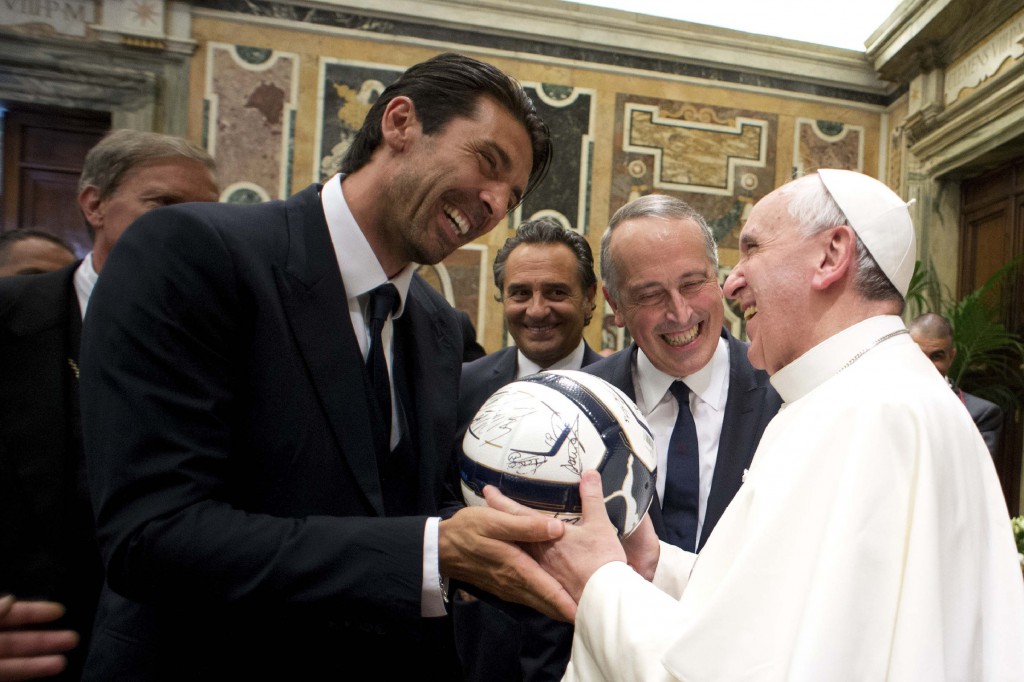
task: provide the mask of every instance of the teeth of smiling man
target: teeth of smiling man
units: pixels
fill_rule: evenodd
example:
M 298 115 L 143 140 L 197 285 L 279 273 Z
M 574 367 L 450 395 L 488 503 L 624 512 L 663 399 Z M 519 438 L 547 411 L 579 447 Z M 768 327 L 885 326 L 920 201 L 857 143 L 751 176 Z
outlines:
M 743 312 L 744 319 L 748 321 L 757 313 L 757 308 L 754 304 L 745 309 Z
M 452 221 L 460 235 L 465 235 L 469 230 L 470 226 L 463 214 L 454 207 L 445 203 L 442 208 L 447 217 Z
M 697 337 L 701 325 L 696 325 L 687 331 L 677 334 L 665 334 L 663 337 L 669 345 L 676 346 L 681 346 L 687 344 Z

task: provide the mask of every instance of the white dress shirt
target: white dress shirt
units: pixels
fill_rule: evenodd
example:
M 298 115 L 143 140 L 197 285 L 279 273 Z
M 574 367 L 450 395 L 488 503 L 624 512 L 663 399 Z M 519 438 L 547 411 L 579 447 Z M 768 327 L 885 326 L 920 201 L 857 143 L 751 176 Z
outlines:
M 730 367 L 728 343 L 724 338 L 719 337 L 717 346 L 711 359 L 701 370 L 686 377 L 672 377 L 657 369 L 642 351 L 638 349 L 632 372 L 637 405 L 647 420 L 655 440 L 658 471 L 667 472 L 668 447 L 678 413 L 678 403 L 669 390 L 674 380 L 681 379 L 690 390 L 690 408 L 695 422 L 699 453 L 699 504 L 696 536 L 699 542 L 712 483 L 728 395 Z M 665 475 L 657 476 L 656 485 L 659 500 L 664 499 Z
M 578 370 L 581 368 L 584 354 L 584 342 L 581 337 L 580 342 L 576 349 L 566 356 L 562 358 L 548 367 L 542 367 L 525 356 L 520 349 L 517 352 L 517 380 L 537 373 L 543 370 Z
M 84 319 L 88 302 L 99 275 L 95 270 L 93 266 L 93 255 L 91 251 L 81 262 L 75 272 L 73 277 L 73 281 L 82 317 Z
M 325 183 L 321 190 L 321 202 L 346 292 L 349 315 L 364 361 L 369 353 L 370 331 L 366 325 L 365 316 L 370 291 L 390 280 L 399 291 L 400 303 L 396 313 L 386 320 L 382 333 L 382 342 L 386 348 L 386 357 L 390 375 L 393 362 L 393 321 L 403 314 L 407 293 L 418 264 L 410 263 L 397 275 L 389 280 L 349 208 L 342 191 L 340 173 Z M 424 529 L 423 578 L 421 585 L 421 615 L 425 617 L 444 616 L 446 611 L 440 585 L 438 561 L 438 533 L 439 517 L 429 517 Z M 392 427 L 390 447 L 394 448 L 401 438 L 398 402 L 392 398 Z

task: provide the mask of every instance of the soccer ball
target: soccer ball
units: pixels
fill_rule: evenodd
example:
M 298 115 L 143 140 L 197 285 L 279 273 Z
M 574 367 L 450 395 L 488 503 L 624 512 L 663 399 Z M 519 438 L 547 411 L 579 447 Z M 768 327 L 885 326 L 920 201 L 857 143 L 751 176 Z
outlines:
M 524 505 L 571 523 L 580 521 L 582 510 L 578 484 L 583 469 L 597 469 L 601 474 L 606 508 L 621 537 L 627 536 L 638 525 L 651 504 L 655 492 L 656 456 L 652 432 L 634 403 L 618 389 L 598 377 L 577 371 L 560 370 L 542 372 L 508 384 L 497 391 L 478 410 L 464 437 L 460 464 L 461 488 L 468 506 L 485 506 L 482 491 L 485 485 L 495 485 L 503 494 Z

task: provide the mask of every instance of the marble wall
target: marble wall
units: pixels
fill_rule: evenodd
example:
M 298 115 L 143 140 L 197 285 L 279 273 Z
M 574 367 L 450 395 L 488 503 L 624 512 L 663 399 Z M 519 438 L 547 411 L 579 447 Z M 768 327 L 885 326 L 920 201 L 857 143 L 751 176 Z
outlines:
M 495 230 L 422 274 L 453 303 L 470 314 L 487 351 L 509 343 L 490 277 L 494 253 L 522 220 L 549 215 L 588 237 L 596 253 L 608 216 L 632 198 L 654 192 L 676 195 L 703 212 L 720 242 L 723 277 L 737 257 L 737 235 L 752 204 L 792 176 L 821 167 L 851 168 L 877 175 L 885 154 L 881 139 L 885 107 L 859 98 L 843 99 L 832 89 L 789 88 L 784 81 L 760 79 L 753 84 L 655 70 L 658 64 L 604 65 L 560 55 L 547 57 L 508 38 L 503 49 L 481 49 L 470 37 L 448 34 L 461 41 L 409 36 L 409 25 L 357 22 L 347 15 L 296 15 L 268 20 L 273 3 L 232 6 L 234 13 L 199 11 L 193 19 L 193 34 L 199 45 L 193 68 L 193 109 L 191 119 L 221 167 L 226 199 L 240 201 L 282 197 L 331 176 L 374 99 L 405 67 L 445 50 L 462 51 L 495 64 L 521 80 L 553 133 L 556 155 L 546 182 Z M 595 347 L 620 347 L 629 340 L 606 319 L 596 316 L 585 335 Z

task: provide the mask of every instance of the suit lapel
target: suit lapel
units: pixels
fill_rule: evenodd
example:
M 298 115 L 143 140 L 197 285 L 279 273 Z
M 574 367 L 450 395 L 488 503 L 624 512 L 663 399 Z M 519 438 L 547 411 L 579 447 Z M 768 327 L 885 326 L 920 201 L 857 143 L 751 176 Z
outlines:
M 703 544 L 742 483 L 743 472 L 749 465 L 757 434 L 756 429 L 764 404 L 764 386 L 759 386 L 754 376 L 754 371 L 747 360 L 745 346 L 723 330 L 729 348 L 730 372 L 728 393 L 715 468 L 705 514 L 699 546 Z
M 623 390 L 632 401 L 636 402 L 636 392 L 633 383 L 633 378 L 632 369 L 638 346 L 634 343 L 629 346 L 627 350 L 616 354 L 609 380 L 614 385 L 621 386 Z
M 490 393 L 510 383 L 516 379 L 518 368 L 518 353 L 516 347 L 509 347 L 504 350 L 499 362 L 495 364 L 490 389 Z
M 338 449 L 348 461 L 353 475 L 372 506 L 381 515 L 386 514 L 373 445 L 370 408 L 366 398 L 369 392 L 362 356 L 349 318 L 346 295 L 320 202 L 319 187 L 314 185 L 287 201 L 288 254 L 286 267 L 275 271 L 279 293 L 297 345 L 334 435 Z
M 412 281 L 403 314 L 395 323 L 396 342 L 402 344 L 404 360 L 402 370 L 403 408 L 407 416 L 408 437 L 419 462 L 418 491 L 418 510 L 422 513 L 436 513 L 445 472 L 441 469 L 447 465 L 456 428 L 455 411 L 450 408 L 457 395 L 461 366 L 460 356 L 452 341 L 456 328 L 445 326 L 446 316 L 429 294 L 426 283 L 417 275 Z

